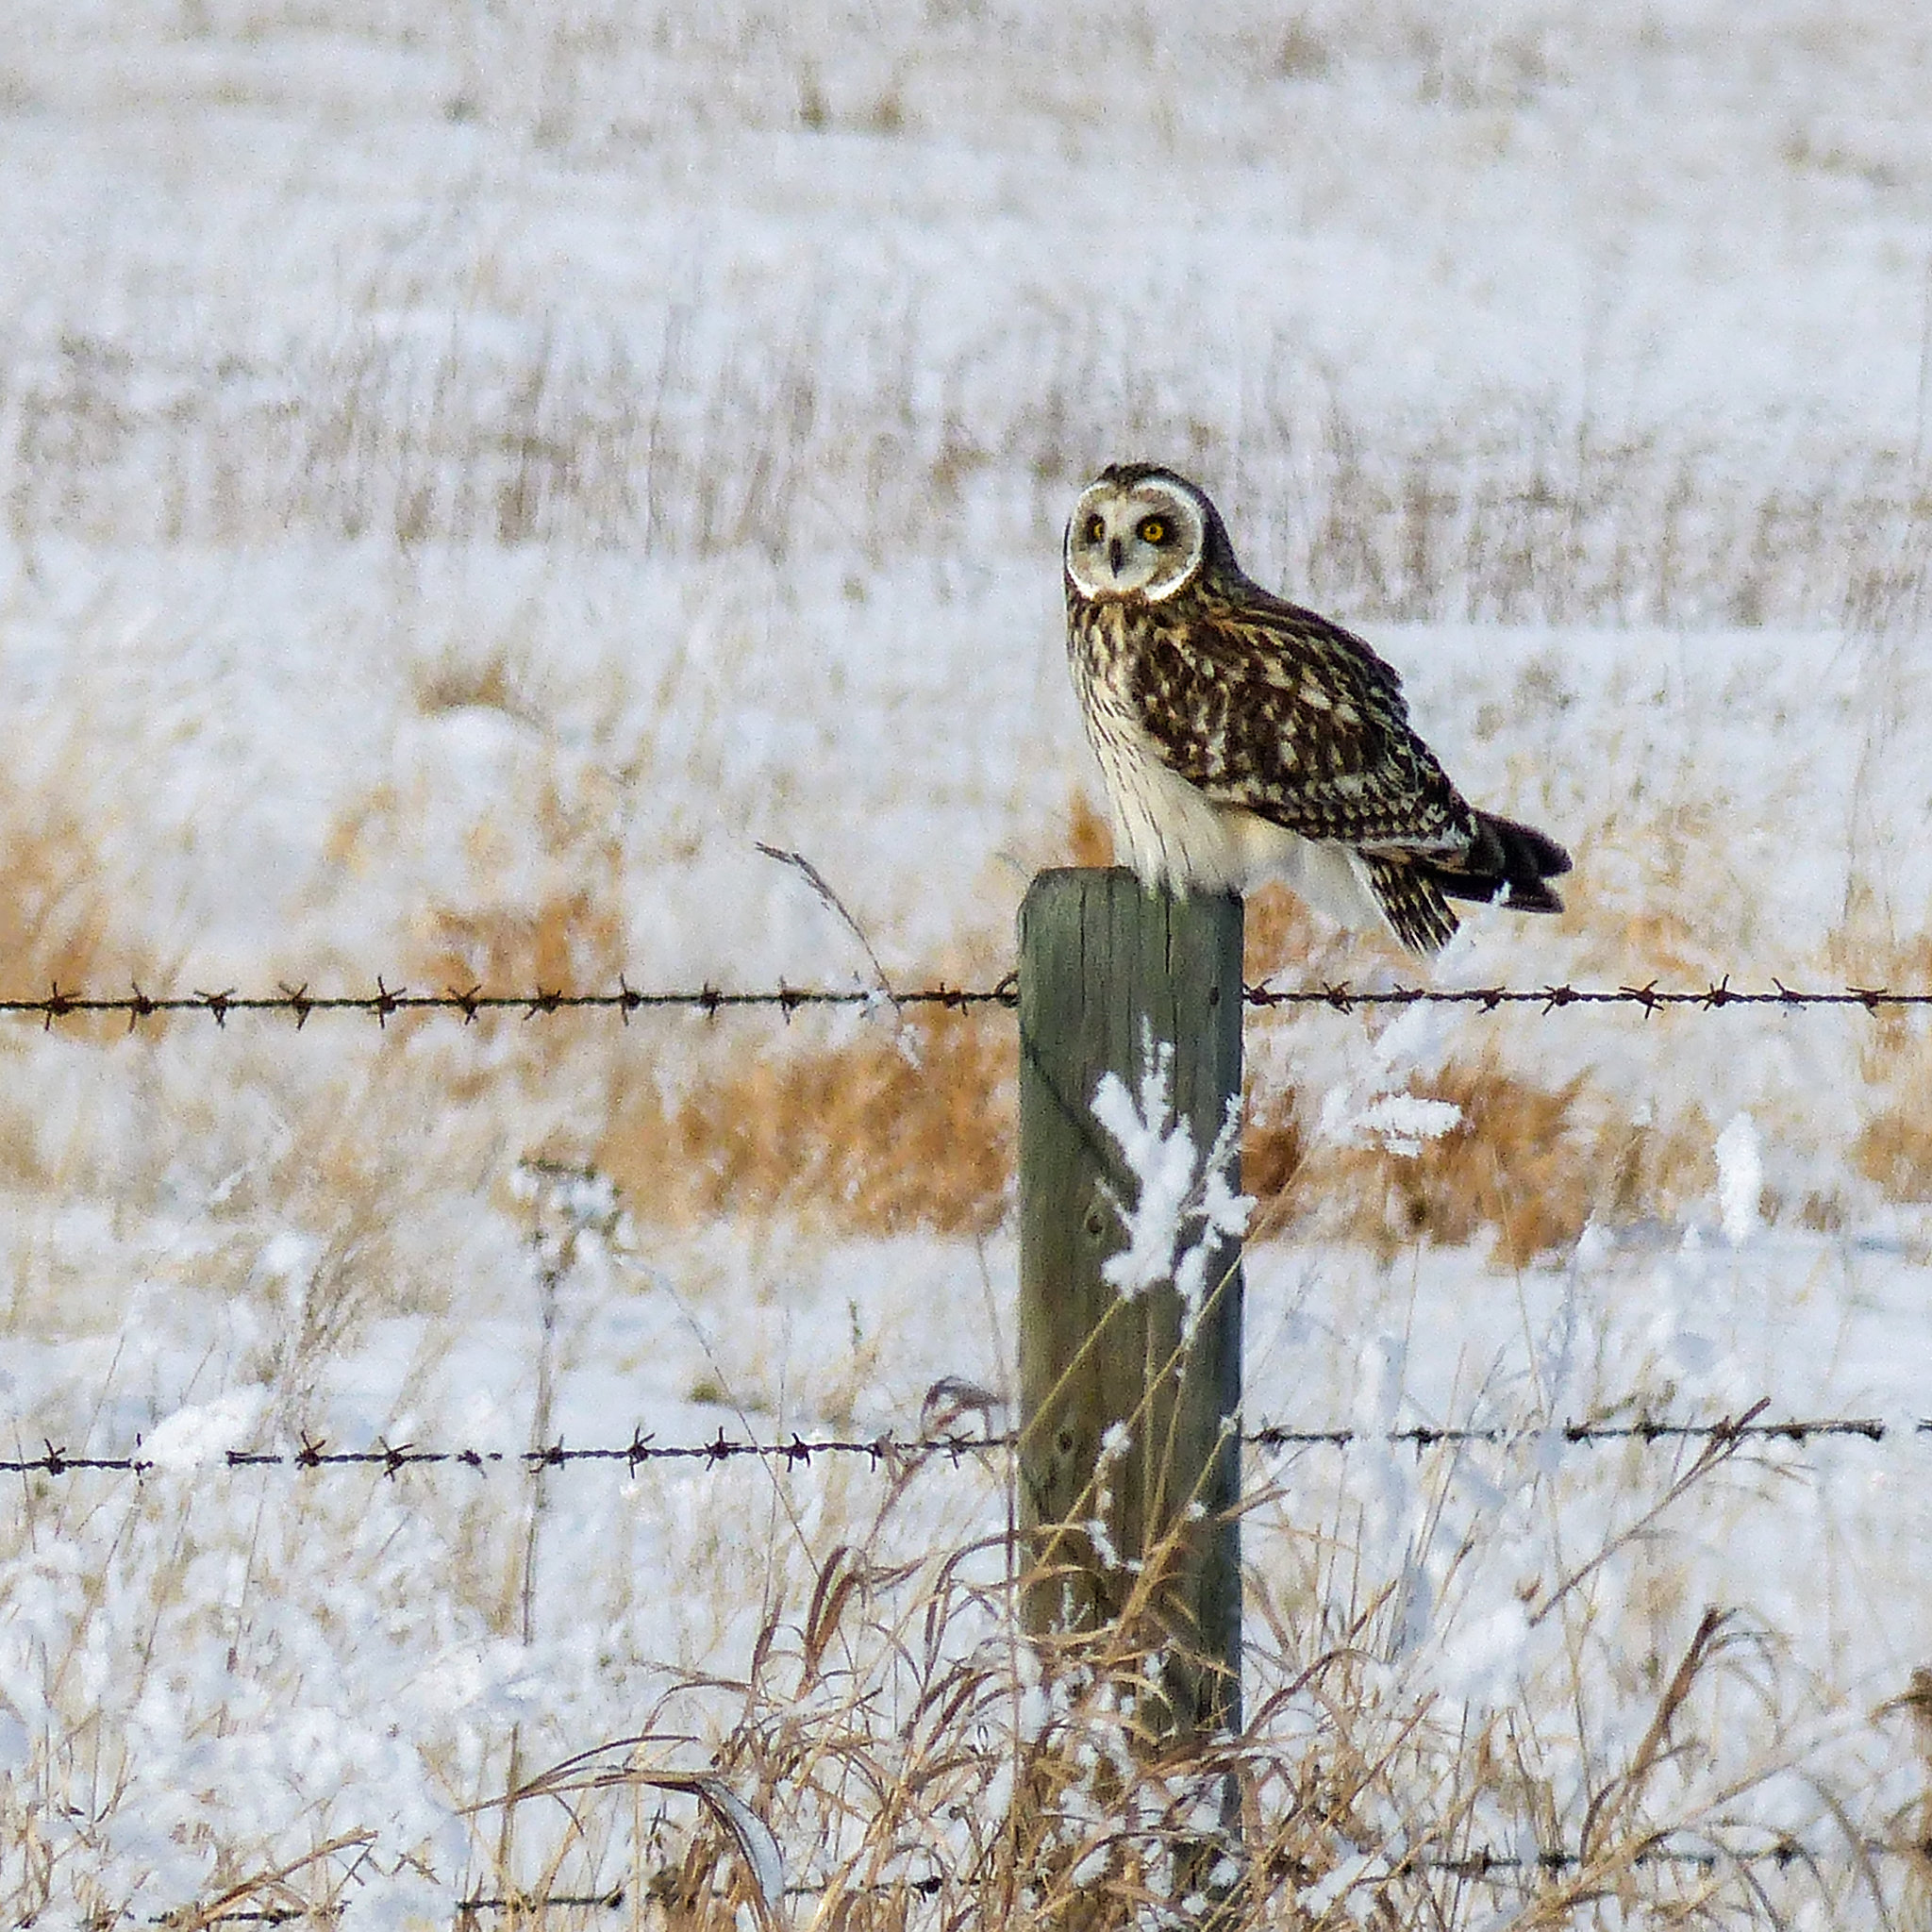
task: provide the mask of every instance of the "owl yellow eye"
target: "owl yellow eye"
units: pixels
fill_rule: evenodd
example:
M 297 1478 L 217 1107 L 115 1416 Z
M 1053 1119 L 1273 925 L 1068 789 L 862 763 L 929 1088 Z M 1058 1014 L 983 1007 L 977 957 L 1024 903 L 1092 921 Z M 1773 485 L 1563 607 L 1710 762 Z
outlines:
M 1157 516 L 1151 516 L 1142 520 L 1139 527 L 1139 535 L 1143 541 L 1153 545 L 1160 545 L 1166 541 L 1169 534 L 1168 527 L 1164 520 Z
M 1092 514 L 1087 521 L 1084 531 L 1085 541 L 1090 543 L 1097 544 L 1104 537 L 1104 522 L 1098 514 Z

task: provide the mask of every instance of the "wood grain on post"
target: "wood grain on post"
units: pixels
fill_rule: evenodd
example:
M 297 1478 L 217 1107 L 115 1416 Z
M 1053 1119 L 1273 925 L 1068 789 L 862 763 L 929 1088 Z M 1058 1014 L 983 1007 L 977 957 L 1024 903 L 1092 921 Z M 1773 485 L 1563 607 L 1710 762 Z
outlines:
M 1103 1264 L 1126 1244 L 1119 1208 L 1135 1203 L 1139 1184 L 1091 1108 L 1101 1076 L 1112 1072 L 1138 1095 L 1148 1041 L 1173 1048 L 1172 1105 L 1205 1157 L 1241 1087 L 1242 904 L 1237 897 L 1150 895 L 1127 870 L 1050 870 L 1036 877 L 1020 911 L 1021 1523 L 1030 1567 L 1023 1617 L 1034 1634 L 1114 1631 L 1130 1647 L 1162 1651 L 1165 1710 L 1150 1712 L 1152 1728 L 1177 1740 L 1240 1725 L 1239 1409 L 1242 1300 L 1239 1243 L 1224 1239 L 1208 1257 L 1201 1315 L 1184 1350 L 1182 1300 L 1170 1281 L 1124 1301 L 1103 1278 Z M 1118 1452 L 1101 1457 L 1111 1429 Z

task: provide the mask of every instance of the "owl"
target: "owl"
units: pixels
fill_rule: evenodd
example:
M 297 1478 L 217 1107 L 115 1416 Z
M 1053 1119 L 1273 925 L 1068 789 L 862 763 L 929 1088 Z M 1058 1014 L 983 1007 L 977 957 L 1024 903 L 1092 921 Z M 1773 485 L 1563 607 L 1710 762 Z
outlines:
M 1241 891 L 1274 877 L 1346 926 L 1390 929 L 1413 953 L 1434 955 L 1457 928 L 1451 898 L 1557 913 L 1562 903 L 1547 880 L 1570 870 L 1569 854 L 1539 830 L 1471 807 L 1412 727 L 1396 671 L 1345 628 L 1263 591 L 1240 569 L 1224 522 L 1205 491 L 1174 472 L 1154 464 L 1113 464 L 1082 491 L 1066 530 L 1064 555 L 1070 660 L 1088 735 L 1106 776 L 1118 848 L 1149 890 Z

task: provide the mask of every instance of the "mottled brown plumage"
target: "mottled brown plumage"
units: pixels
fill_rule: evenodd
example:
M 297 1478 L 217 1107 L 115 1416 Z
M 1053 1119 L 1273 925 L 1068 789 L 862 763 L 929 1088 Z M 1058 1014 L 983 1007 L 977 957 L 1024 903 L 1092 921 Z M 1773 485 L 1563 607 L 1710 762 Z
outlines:
M 1084 491 L 1067 530 L 1066 567 L 1070 657 L 1090 738 L 1102 763 L 1124 855 L 1150 886 L 1237 891 L 1277 874 L 1350 924 L 1383 919 L 1409 948 L 1434 953 L 1457 929 L 1448 897 L 1501 903 L 1519 910 L 1558 911 L 1562 904 L 1545 880 L 1569 869 L 1569 856 L 1544 834 L 1470 807 L 1411 726 L 1398 675 L 1362 641 L 1318 614 L 1273 596 L 1241 573 L 1219 512 L 1194 484 L 1156 465 L 1114 465 Z

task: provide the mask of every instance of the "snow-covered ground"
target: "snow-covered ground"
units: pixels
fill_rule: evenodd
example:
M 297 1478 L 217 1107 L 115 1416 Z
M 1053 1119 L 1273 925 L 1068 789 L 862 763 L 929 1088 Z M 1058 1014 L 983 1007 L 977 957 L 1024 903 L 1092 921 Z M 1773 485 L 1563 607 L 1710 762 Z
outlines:
M 997 978 L 1030 873 L 1065 858 L 1074 799 L 1094 790 L 1062 669 L 1056 535 L 1077 483 L 1114 456 L 1164 455 L 1209 484 L 1252 570 L 1355 621 L 1406 674 L 1416 719 L 1474 797 L 1549 825 L 1578 858 L 1564 921 L 1479 920 L 1438 971 L 1470 985 L 1932 982 L 1924 716 L 1932 406 L 1932 25 L 1910 5 L 1257 4 L 1201 14 L 1012 5 L 397 8 L 375 0 L 27 0 L 0 50 L 0 989 L 370 988 L 561 968 L 601 985 L 863 984 L 861 949 L 760 840 L 812 858 L 897 980 Z M 151 1455 L 154 1474 L 25 1474 L 0 1547 L 0 1899 L 40 1924 L 329 1894 L 364 1921 L 445 1919 L 465 1890 L 638 1888 L 650 1823 L 592 1812 L 553 1882 L 561 1814 L 474 1812 L 515 1776 L 648 1729 L 653 1763 L 697 1767 L 747 1707 L 767 1624 L 796 1632 L 840 1544 L 868 1550 L 874 1635 L 955 1548 L 1006 1522 L 1002 1465 L 756 1464 L 227 1471 L 225 1447 L 589 1444 L 914 1430 L 938 1377 L 1011 1388 L 1013 1243 L 657 1215 L 584 1235 L 547 1298 L 527 1158 L 593 1158 L 628 1092 L 687 1082 L 699 1051 L 783 1052 L 778 1023 L 667 1015 L 391 1028 L 349 1019 L 0 1035 L 0 1454 Z M 1497 1244 L 1365 1246 L 1316 1218 L 1251 1252 L 1247 1421 L 1315 1426 L 1770 1412 L 1877 1417 L 1887 1437 L 1757 1444 L 1649 1517 L 1695 1448 L 1520 1441 L 1454 1451 L 1253 1452 L 1256 1689 L 1379 1603 L 1357 1632 L 1379 1711 L 1521 1712 L 1536 1776 L 1496 1777 L 1465 1843 L 1564 1842 L 1633 1752 L 1707 1605 L 1736 1609 L 1727 1665 L 1644 1798 L 1652 1820 L 1795 1833 L 1838 1861 L 1812 1891 L 1784 1874 L 1793 1923 L 1880 1923 L 1903 1868 L 1861 1892 L 1844 1836 L 1893 1830 L 1924 1775 L 1895 1699 L 1932 1653 L 1926 1503 L 1932 1074 L 1917 1026 L 1850 1012 L 1596 1013 L 1316 1015 L 1250 1032 L 1259 1082 L 1331 1131 L 1457 1065 L 1577 1094 L 1578 1130 L 1626 1129 L 1634 1179 L 1587 1173 L 1582 1239 L 1517 1269 Z M 1324 937 L 1276 976 L 1388 976 L 1387 958 Z M 843 1841 L 806 1829 L 782 1846 L 809 1883 Z M 976 1656 L 1000 1626 L 978 1604 L 941 1646 Z M 938 1817 L 895 1870 L 958 1855 Z M 1331 1719 L 1285 1702 L 1280 1748 Z M 797 1037 L 873 1041 L 877 1014 Z

